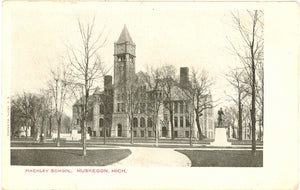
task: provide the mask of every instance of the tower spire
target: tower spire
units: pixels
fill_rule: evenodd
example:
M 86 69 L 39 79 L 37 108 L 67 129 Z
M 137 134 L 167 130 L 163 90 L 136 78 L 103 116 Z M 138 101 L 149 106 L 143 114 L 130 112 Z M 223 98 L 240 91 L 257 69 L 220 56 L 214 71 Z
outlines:
M 124 27 L 117 42 L 117 43 L 121 43 L 128 42 L 133 43 L 132 39 L 130 35 L 126 26 L 126 24 L 124 24 Z

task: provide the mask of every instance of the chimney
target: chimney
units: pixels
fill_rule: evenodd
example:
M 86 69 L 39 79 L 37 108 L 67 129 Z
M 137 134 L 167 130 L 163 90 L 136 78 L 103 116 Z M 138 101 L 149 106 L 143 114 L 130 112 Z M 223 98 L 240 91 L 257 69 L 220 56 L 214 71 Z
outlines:
M 188 84 L 189 80 L 189 68 L 187 67 L 181 67 L 180 70 L 180 85 L 183 86 Z
M 104 90 L 109 89 L 113 88 L 112 87 L 112 76 L 111 75 L 108 75 L 104 76 Z

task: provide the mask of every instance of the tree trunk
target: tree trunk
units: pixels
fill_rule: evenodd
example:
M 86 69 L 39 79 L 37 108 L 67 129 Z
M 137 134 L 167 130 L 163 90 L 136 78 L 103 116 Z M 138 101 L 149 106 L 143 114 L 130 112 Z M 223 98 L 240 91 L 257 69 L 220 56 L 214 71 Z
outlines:
M 131 136 L 130 143 L 133 144 L 133 118 L 130 118 L 130 129 L 131 131 L 130 132 Z
M 234 125 L 232 125 L 232 130 L 233 134 L 232 137 L 235 138 L 236 138 L 236 134 L 234 129 Z
M 155 118 L 155 146 L 158 147 L 158 146 L 159 141 L 158 143 L 159 136 L 159 132 L 157 124 L 158 123 L 157 120 L 159 119 Z
M 194 146 L 192 144 L 192 126 L 190 121 L 189 124 L 189 142 L 190 146 Z M 191 115 L 190 118 L 191 120 Z
M 171 106 L 170 104 L 169 111 L 170 117 L 171 131 L 171 139 L 174 140 L 175 139 L 174 132 L 173 116 L 173 111 Z
M 53 136 L 52 135 L 52 116 L 50 116 L 49 119 L 49 137 Z
M 202 139 L 202 131 L 201 130 L 199 117 L 198 117 L 196 113 L 196 122 L 199 135 L 199 141 L 203 140 Z
M 35 137 L 35 123 L 33 120 L 30 132 L 31 134 L 30 135 L 31 137 Z
M 253 38 L 251 49 L 252 72 L 252 106 L 251 113 L 252 131 L 252 155 L 255 156 L 256 154 L 256 120 L 255 116 L 256 112 L 255 106 L 256 100 L 256 92 L 255 83 L 256 85 L 255 67 L 254 54 L 253 50 L 254 40 L 254 35 Z
M 238 140 L 241 141 L 242 141 L 242 112 L 241 99 L 241 95 L 239 91 L 238 100 L 238 134 L 239 132 L 238 136 Z
M 28 122 L 27 119 L 25 123 L 26 123 L 25 129 L 26 131 L 26 135 L 25 133 L 26 137 L 27 140 L 28 136 Z
M 60 138 L 61 124 L 61 118 L 58 118 L 57 123 L 58 124 L 57 127 L 58 127 L 57 130 L 57 147 L 60 147 Z
M 231 134 L 230 131 L 230 124 L 228 127 L 227 138 L 230 139 L 231 138 L 230 135 Z
M 107 125 L 107 122 L 106 121 L 104 122 L 103 135 L 104 136 L 104 142 L 103 141 L 104 145 L 106 144 L 106 125 Z M 106 120 L 106 119 L 105 119 Z
M 45 119 L 43 116 L 42 121 L 41 131 L 40 138 L 40 142 L 44 142 L 43 143 L 46 141 L 45 134 L 44 135 L 45 131 L 45 128 L 44 123 Z
M 259 141 L 261 141 L 261 123 L 259 126 Z
M 82 148 L 83 148 L 82 152 L 82 156 L 86 156 L 87 152 L 86 154 L 86 122 L 84 118 L 84 121 L 82 125 Z

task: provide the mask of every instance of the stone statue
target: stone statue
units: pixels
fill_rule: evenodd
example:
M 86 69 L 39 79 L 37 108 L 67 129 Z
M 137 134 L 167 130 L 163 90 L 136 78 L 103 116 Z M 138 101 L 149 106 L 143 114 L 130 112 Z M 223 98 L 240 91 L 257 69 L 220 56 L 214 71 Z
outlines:
M 220 110 L 218 112 L 218 126 L 219 128 L 222 127 L 223 123 L 223 116 L 224 114 L 221 107 Z

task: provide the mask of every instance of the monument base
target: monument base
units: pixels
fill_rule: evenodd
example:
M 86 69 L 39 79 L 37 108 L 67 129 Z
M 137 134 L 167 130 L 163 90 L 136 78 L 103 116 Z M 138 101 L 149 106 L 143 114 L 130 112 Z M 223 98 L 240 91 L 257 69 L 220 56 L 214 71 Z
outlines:
M 231 143 L 229 142 L 227 142 L 226 129 L 227 128 L 216 128 L 215 131 L 215 137 L 214 142 L 210 143 L 210 145 L 215 146 L 231 146 Z

